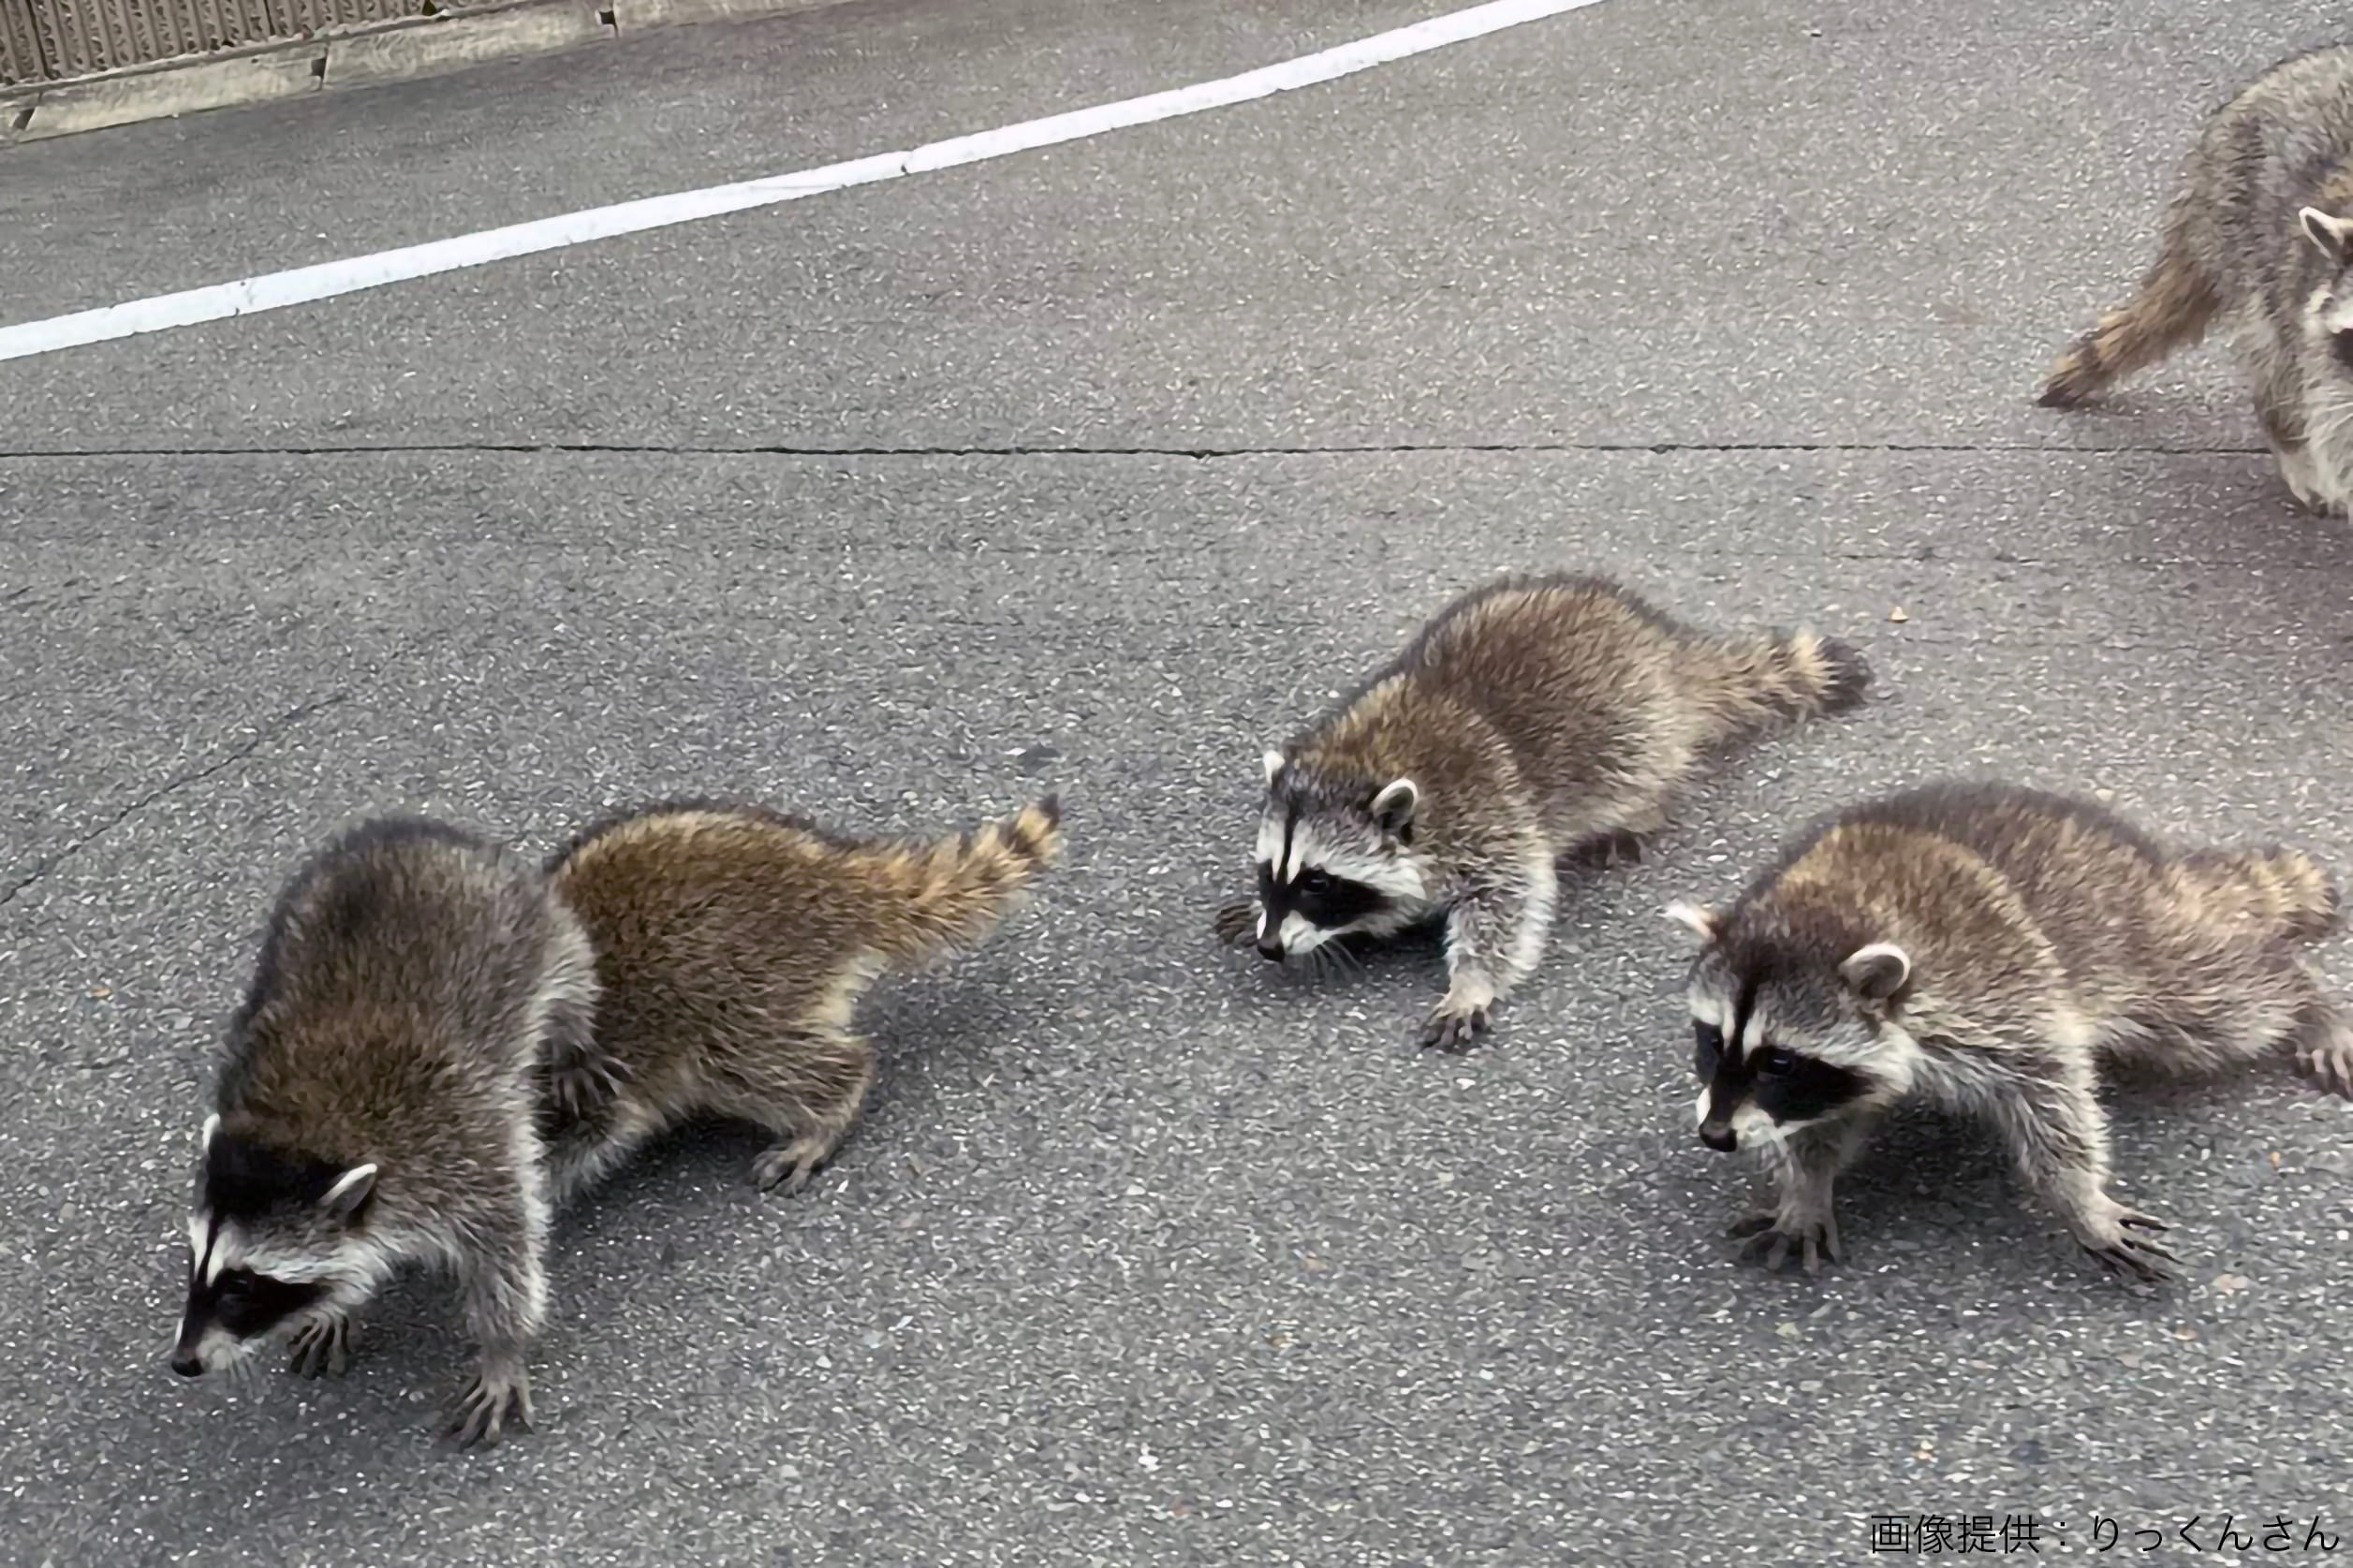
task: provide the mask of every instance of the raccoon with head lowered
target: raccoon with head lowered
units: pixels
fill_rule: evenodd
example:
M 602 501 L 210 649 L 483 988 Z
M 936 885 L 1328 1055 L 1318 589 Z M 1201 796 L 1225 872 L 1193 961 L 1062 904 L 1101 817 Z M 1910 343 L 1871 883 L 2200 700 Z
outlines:
M 2097 1098 L 2103 1074 L 2120 1067 L 2201 1074 L 2292 1047 L 2302 1069 L 2335 1092 L 2353 1095 L 2353 1029 L 2298 950 L 2335 923 L 2339 898 L 2331 878 L 2306 855 L 2284 848 L 2165 848 L 2105 807 L 2065 796 L 1995 784 L 1939 783 L 1850 808 L 1802 832 L 1721 913 L 1681 902 L 1669 911 L 1702 938 L 1686 983 L 1696 1039 L 1699 1137 L 1713 1150 L 1754 1149 L 1777 1180 L 1776 1205 L 1732 1228 L 1777 1269 L 1796 1248 L 1809 1272 L 1839 1255 L 1832 1185 L 1888 1108 L 1909 1098 L 1986 1117 L 2008 1146 L 2022 1177 L 2110 1272 L 2159 1281 L 2174 1256 L 2153 1234 L 2168 1227 L 2110 1195 L 2110 1124 Z
M 1308 955 L 1346 933 L 1382 937 L 1443 916 L 1450 986 L 1421 1031 L 1421 1044 L 1463 1053 L 1488 1027 L 1493 1007 L 1537 964 L 1553 915 L 1562 858 L 1639 855 L 1640 837 L 1665 826 L 1667 808 L 1719 748 L 1787 720 L 1848 709 L 1860 700 L 1872 673 L 1856 649 L 1803 631 L 1719 639 L 1683 625 L 1603 577 L 1563 575 L 1503 578 L 1461 596 L 1432 620 L 1396 660 L 1282 750 L 1264 754 L 1265 795 L 1255 851 L 1257 896 L 1223 905 L 1213 929 L 1229 945 L 1251 939 L 1270 961 Z
M 2295 57 L 2265 72 L 2210 117 L 2185 166 L 2165 218 L 2157 256 L 2130 301 L 2108 314 L 2070 347 L 2050 375 L 2038 401 L 2048 406 L 2072 406 L 2202 338 L 2217 321 L 2231 327 L 2259 420 L 2288 488 L 2309 510 L 2343 513 L 2353 497 L 2353 47 L 2336 47 Z
M 392 818 L 360 825 L 324 846 L 289 881 L 274 906 L 244 1003 L 229 1023 L 214 1111 L 204 1122 L 190 1224 L 186 1297 L 170 1368 L 185 1377 L 244 1370 L 268 1344 L 291 1341 L 293 1370 L 305 1376 L 343 1370 L 358 1311 L 402 1265 L 428 1262 L 455 1271 L 478 1368 L 445 1429 L 463 1445 L 492 1443 L 532 1417 L 524 1356 L 547 1312 L 542 1252 L 550 1210 L 537 1125 L 551 1086 L 580 1070 L 596 1003 L 588 940 L 535 866 L 464 830 L 427 820 Z
M 1051 795 L 1010 817 L 960 836 L 926 843 L 855 840 L 757 805 L 681 799 L 646 806 L 586 828 L 547 863 L 553 884 L 594 942 L 600 997 L 589 1073 L 603 1090 L 576 1097 L 549 1124 L 549 1175 L 559 1199 L 599 1179 L 649 1139 L 693 1117 L 745 1120 L 778 1140 L 753 1162 L 756 1185 L 796 1193 L 832 1154 L 857 1120 L 875 1075 L 875 1048 L 851 1027 L 860 995 L 876 977 L 978 945 L 998 927 L 1062 848 L 1059 800 Z

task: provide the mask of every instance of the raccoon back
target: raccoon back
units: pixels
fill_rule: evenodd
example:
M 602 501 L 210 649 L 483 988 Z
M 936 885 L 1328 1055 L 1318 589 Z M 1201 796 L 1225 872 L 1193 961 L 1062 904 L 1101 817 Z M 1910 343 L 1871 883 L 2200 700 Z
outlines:
M 225 1121 L 288 1148 L 325 1157 L 400 1164 L 404 1150 L 436 1146 L 454 1124 L 480 1115 L 499 1121 L 523 1102 L 551 992 L 566 984 L 565 919 L 535 868 L 489 842 L 445 824 L 410 817 L 366 822 L 340 835 L 303 864 L 277 899 L 243 1004 L 230 1021 L 217 1100 Z
M 1491 736 L 1508 753 L 1507 772 L 1537 797 L 1531 803 L 1556 828 L 1579 828 L 1593 801 L 1651 799 L 1679 784 L 1697 753 L 1776 719 L 1852 706 L 1870 680 L 1868 667 L 1852 649 L 1805 633 L 1722 641 L 1684 625 L 1605 577 L 1562 574 L 1504 577 L 1459 598 L 1430 622 L 1398 658 L 1378 673 L 1301 749 L 1360 756 L 1364 771 L 1394 775 L 1424 766 L 1412 753 L 1419 735 L 1444 736 L 1458 755 Z
M 709 1023 L 724 1009 L 748 1004 L 783 1018 L 820 1007 L 848 980 L 892 965 L 916 963 L 986 937 L 1060 848 L 1059 806 L 1050 796 L 1008 819 L 936 842 L 866 841 L 829 832 L 805 819 L 746 803 L 697 800 L 666 801 L 614 817 L 582 833 L 549 862 L 556 888 L 590 932 L 605 993 L 599 1042 L 617 1033 Z
M 2341 215 L 2353 198 L 2353 48 L 2338 46 L 2292 56 L 2259 75 L 2210 118 L 2188 162 L 2184 194 L 2192 212 L 2192 244 L 2201 268 L 2242 298 L 2258 298 L 2274 316 L 2290 320 L 2313 287 L 2326 280 L 2334 269 L 2302 236 L 2298 212 L 2308 204 Z

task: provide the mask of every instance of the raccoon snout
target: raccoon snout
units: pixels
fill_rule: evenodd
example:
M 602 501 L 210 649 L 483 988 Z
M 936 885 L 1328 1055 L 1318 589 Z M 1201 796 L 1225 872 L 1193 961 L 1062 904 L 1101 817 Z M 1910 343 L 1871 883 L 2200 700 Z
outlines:
M 1256 945 L 1257 953 L 1267 960 L 1280 962 L 1285 957 L 1285 948 L 1279 935 L 1271 933 L 1258 939 Z
M 1737 1148 L 1737 1136 L 1728 1123 L 1710 1121 L 1701 1124 L 1699 1130 L 1699 1138 L 1706 1147 L 1720 1152 L 1733 1152 Z
M 184 1378 L 195 1378 L 202 1375 L 205 1370 L 202 1356 L 193 1350 L 184 1347 L 175 1349 L 168 1363 L 173 1372 Z

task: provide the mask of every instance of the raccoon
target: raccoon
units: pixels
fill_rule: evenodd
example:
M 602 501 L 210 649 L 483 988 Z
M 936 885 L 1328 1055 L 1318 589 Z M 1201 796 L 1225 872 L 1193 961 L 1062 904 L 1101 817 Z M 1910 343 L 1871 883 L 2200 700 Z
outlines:
M 2007 1143 L 2023 1179 L 2110 1273 L 2150 1282 L 2169 1277 L 2174 1255 L 2154 1235 L 2169 1227 L 2110 1196 L 2109 1124 L 2097 1097 L 2104 1076 L 2122 1068 L 2206 1074 L 2292 1046 L 2303 1070 L 2336 1093 L 2353 1095 L 2353 1029 L 2298 950 L 2338 920 L 2334 880 L 2306 855 L 2287 848 L 2168 849 L 2107 808 L 2080 799 L 2007 784 L 1942 782 L 1856 806 L 1807 828 L 1721 913 L 1683 901 L 1669 911 L 1701 938 L 1687 978 L 1700 1141 L 1717 1151 L 1755 1149 L 1777 1180 L 1777 1204 L 1732 1227 L 1775 1270 L 1797 1250 L 1809 1273 L 1840 1257 L 1831 1187 L 1888 1108 L 1907 1098 L 1987 1117 Z
M 2309 511 L 2343 514 L 2353 495 L 2353 47 L 2335 47 L 2299 56 L 2270 68 L 2210 117 L 2185 165 L 2164 220 L 2157 256 L 2130 301 L 2107 315 L 2070 347 L 2049 376 L 2038 402 L 2052 407 L 2081 404 L 2111 383 L 2199 341 L 2218 322 L 2231 327 L 2257 413 L 2287 486 Z
M 1434 617 L 1393 663 L 1281 750 L 1264 754 L 1265 792 L 1255 852 L 1257 895 L 1223 904 L 1213 927 L 1228 945 L 1255 937 L 1259 955 L 1274 962 L 1316 953 L 1346 932 L 1380 938 L 1443 916 L 1450 986 L 1420 1031 L 1421 1045 L 1462 1054 L 1488 1030 L 1492 1008 L 1537 964 L 1552 919 L 1561 860 L 1640 857 L 1642 837 L 1665 826 L 1667 806 L 1720 747 L 1786 720 L 1845 710 L 1861 701 L 1872 673 L 1855 648 L 1802 631 L 1719 640 L 1679 623 L 1604 577 L 1505 576 L 1458 598 Z
M 314 855 L 287 884 L 273 908 L 244 1001 L 228 1024 L 214 1107 L 200 1131 L 184 1306 L 169 1367 L 184 1377 L 246 1370 L 267 1345 L 287 1341 L 298 1375 L 343 1371 L 359 1310 L 402 1265 L 447 1265 L 462 1284 L 463 1321 L 479 1352 L 476 1373 L 443 1429 L 463 1446 L 488 1445 L 532 1419 L 524 1356 L 547 1313 L 542 1253 L 550 1211 L 537 1123 L 550 1086 L 581 1068 L 596 1006 L 593 958 L 585 934 L 531 863 L 463 829 L 421 818 L 382 818 L 349 828 Z
M 643 806 L 584 829 L 545 867 L 563 899 L 581 917 L 596 948 L 600 1001 L 589 1077 L 603 1088 L 552 1113 L 548 1130 L 550 1179 L 559 1200 L 601 1178 L 654 1136 L 702 1114 L 752 1121 L 779 1140 L 755 1159 L 751 1174 L 758 1188 L 798 1192 L 833 1153 L 857 1119 L 874 1077 L 874 1048 L 851 1029 L 862 991 L 882 974 L 978 944 L 997 928 L 1062 848 L 1060 802 L 1050 795 L 1006 820 L 934 843 L 874 842 L 831 835 L 805 820 L 752 804 L 680 799 Z

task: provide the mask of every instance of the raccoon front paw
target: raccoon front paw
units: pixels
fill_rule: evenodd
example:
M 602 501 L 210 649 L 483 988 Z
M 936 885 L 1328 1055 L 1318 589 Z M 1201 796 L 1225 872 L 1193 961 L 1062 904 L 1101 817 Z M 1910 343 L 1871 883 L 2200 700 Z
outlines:
M 2169 1265 L 2181 1260 L 2153 1237 L 2137 1232 L 2165 1232 L 2169 1226 L 2148 1215 L 2118 1206 L 2111 1214 L 2107 1234 L 2079 1238 L 2081 1244 L 2111 1275 L 2123 1277 L 2127 1275 L 2143 1282 L 2157 1283 L 2174 1278 L 2176 1272 Z
M 1645 857 L 1644 840 L 1634 831 L 1620 830 L 1598 835 L 1575 845 L 1566 859 L 1580 869 L 1607 871 L 1640 865 Z
M 526 1376 L 520 1372 L 500 1374 L 487 1371 L 478 1374 L 450 1412 L 441 1431 L 462 1448 L 493 1446 L 499 1443 L 510 1424 L 519 1430 L 530 1430 L 533 1414 Z
M 779 1192 L 787 1196 L 800 1193 L 832 1151 L 832 1145 L 829 1140 L 803 1139 L 768 1149 L 755 1159 L 752 1169 L 753 1183 L 762 1192 Z
M 2353 1099 L 2353 1034 L 2332 1030 L 2326 1037 L 2300 1046 L 2296 1051 L 2295 1063 L 2301 1073 L 2328 1092 Z
M 1255 899 L 1241 899 L 1227 902 L 1217 911 L 1212 929 L 1217 941 L 1226 945 L 1237 945 L 1256 933 L 1258 921 L 1258 908 Z
M 1451 1004 L 1442 1004 L 1432 1014 L 1420 1033 L 1419 1043 L 1422 1048 L 1435 1048 L 1448 1054 L 1459 1055 L 1469 1053 L 1490 1028 L 1492 1008 L 1486 1004 L 1462 1010 Z
M 315 1379 L 324 1374 L 341 1375 L 347 1370 L 352 1321 L 346 1316 L 339 1314 L 309 1325 L 295 1337 L 290 1346 L 289 1370 L 295 1376 Z
M 619 1094 L 627 1076 L 617 1064 L 602 1059 L 581 1060 L 552 1069 L 548 1076 L 546 1092 L 551 1107 L 566 1121 L 585 1121 L 602 1112 Z
M 1785 1218 L 1777 1209 L 1747 1216 L 1730 1226 L 1727 1234 L 1732 1238 L 1745 1238 L 1740 1252 L 1744 1258 L 1765 1248 L 1764 1266 L 1768 1272 L 1778 1272 L 1795 1250 L 1808 1276 L 1818 1276 L 1824 1258 L 1834 1264 L 1843 1261 L 1835 1218 L 1828 1213 Z

